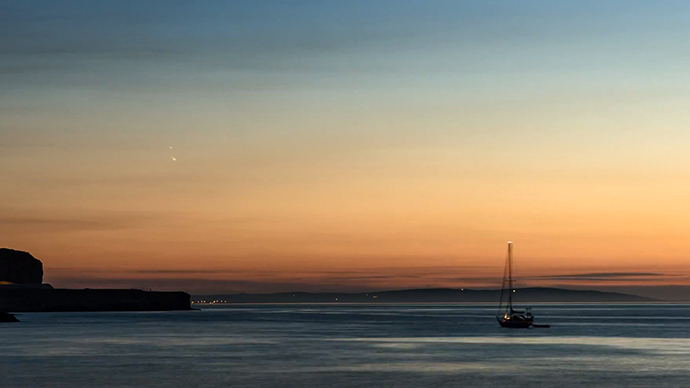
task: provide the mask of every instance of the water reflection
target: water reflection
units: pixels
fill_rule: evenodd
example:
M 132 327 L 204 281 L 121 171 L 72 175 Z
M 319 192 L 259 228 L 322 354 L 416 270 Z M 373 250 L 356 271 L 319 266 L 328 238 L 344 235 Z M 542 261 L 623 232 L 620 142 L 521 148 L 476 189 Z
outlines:
M 411 306 L 364 306 L 348 305 L 226 306 L 185 313 L 116 313 L 22 314 L 21 325 L 0 326 L 0 372 L 3 387 L 63 387 L 86 386 L 111 387 L 199 387 L 203 386 L 286 387 L 318 386 L 351 387 L 367 385 L 401 387 L 448 386 L 495 387 L 510 379 L 512 386 L 621 387 L 684 386 L 690 366 L 690 336 L 685 324 L 690 317 L 690 309 L 687 305 L 538 306 L 539 317 L 554 326 L 546 330 L 518 330 L 500 329 L 493 318 L 494 306 L 415 305 Z

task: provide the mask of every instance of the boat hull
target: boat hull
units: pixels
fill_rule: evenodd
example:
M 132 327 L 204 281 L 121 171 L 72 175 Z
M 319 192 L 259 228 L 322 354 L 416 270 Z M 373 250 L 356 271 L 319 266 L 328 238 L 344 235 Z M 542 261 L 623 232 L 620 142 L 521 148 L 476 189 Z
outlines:
M 530 320 L 514 320 L 498 319 L 498 323 L 502 326 L 500 327 L 509 328 L 528 328 L 532 326 L 533 324 L 534 323 Z

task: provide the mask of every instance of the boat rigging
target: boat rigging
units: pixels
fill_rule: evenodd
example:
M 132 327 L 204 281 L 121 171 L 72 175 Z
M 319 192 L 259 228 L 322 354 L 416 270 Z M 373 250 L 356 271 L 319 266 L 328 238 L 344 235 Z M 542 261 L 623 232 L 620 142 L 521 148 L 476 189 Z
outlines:
M 538 325 L 534 323 L 534 317 L 531 311 L 531 307 L 527 307 L 524 311 L 518 310 L 514 308 L 513 303 L 514 295 L 516 291 L 513 287 L 512 264 L 512 248 L 513 244 L 510 240 L 508 243 L 508 251 L 501 290 L 499 306 L 499 312 L 496 318 L 499 324 L 505 328 L 528 328 L 532 327 L 539 328 L 548 328 L 550 325 Z

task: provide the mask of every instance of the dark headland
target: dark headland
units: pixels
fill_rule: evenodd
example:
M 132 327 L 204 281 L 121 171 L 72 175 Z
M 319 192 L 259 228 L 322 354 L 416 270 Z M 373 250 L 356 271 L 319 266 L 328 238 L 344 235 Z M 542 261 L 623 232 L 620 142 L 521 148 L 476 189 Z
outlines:
M 43 267 L 41 261 L 35 258 L 30 253 L 4 248 L 0 248 L 0 312 L 75 312 L 98 311 L 156 311 L 191 310 L 191 296 L 185 292 L 159 292 L 130 289 L 55 289 L 51 285 L 42 283 L 43 273 Z
M 497 303 L 500 297 L 500 290 L 483 290 L 440 288 L 420 289 L 358 293 L 314 293 L 296 292 L 265 294 L 245 294 L 215 295 L 195 296 L 193 299 L 195 303 L 203 302 L 222 301 L 226 303 Z M 537 287 L 516 289 L 516 295 L 522 303 L 554 303 L 558 302 L 581 303 L 614 303 L 653 302 L 658 300 L 634 295 L 610 292 Z

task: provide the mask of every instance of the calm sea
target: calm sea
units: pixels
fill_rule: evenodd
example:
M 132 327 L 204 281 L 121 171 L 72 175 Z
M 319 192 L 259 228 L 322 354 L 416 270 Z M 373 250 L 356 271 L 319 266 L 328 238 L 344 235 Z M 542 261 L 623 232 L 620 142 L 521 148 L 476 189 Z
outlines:
M 22 324 L 0 324 L 0 388 L 51 387 L 391 387 L 690 387 L 690 305 L 539 305 L 533 308 L 538 322 L 552 324 L 550 329 L 513 330 L 500 328 L 494 318 L 496 306 L 440 305 L 241 305 L 205 308 L 201 311 L 142 313 L 49 313 L 19 314 Z

